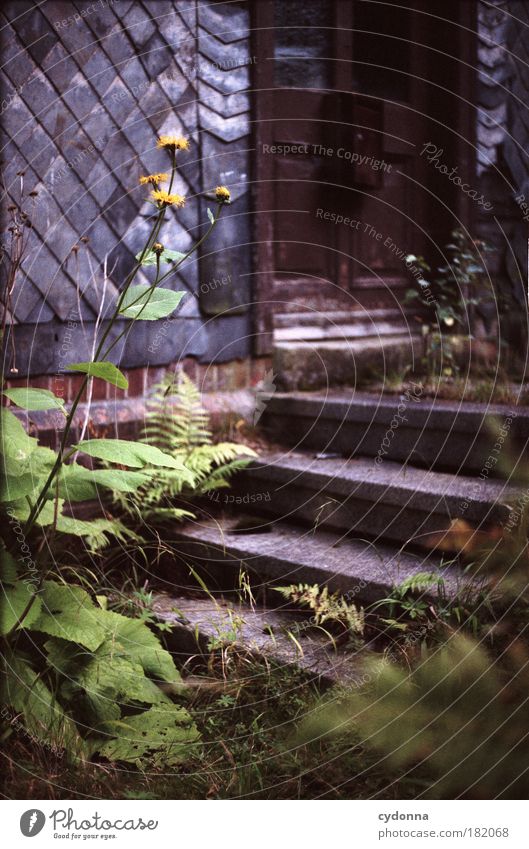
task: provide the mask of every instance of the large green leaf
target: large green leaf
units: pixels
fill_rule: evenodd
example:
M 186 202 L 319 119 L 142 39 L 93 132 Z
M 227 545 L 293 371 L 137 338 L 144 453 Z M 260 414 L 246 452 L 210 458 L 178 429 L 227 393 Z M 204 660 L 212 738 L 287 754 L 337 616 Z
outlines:
M 145 675 L 141 664 L 131 658 L 110 640 L 106 640 L 94 653 L 83 656 L 70 650 L 73 656 L 69 663 L 64 664 L 64 649 L 62 661 L 62 672 L 68 679 L 62 689 L 63 696 L 69 700 L 83 698 L 90 722 L 98 725 L 102 722 L 121 718 L 121 708 L 144 705 L 172 704 L 171 699 Z M 48 659 L 51 663 L 57 657 L 57 651 L 52 649 Z
M 124 390 L 128 389 L 128 381 L 124 374 L 111 362 L 105 361 L 103 362 L 84 362 L 68 365 L 68 369 L 74 371 L 83 373 L 103 380 L 119 388 Z
M 82 537 L 86 546 L 87 551 L 94 552 L 99 551 L 109 545 L 109 537 L 113 537 L 123 543 L 132 540 L 138 542 L 139 538 L 136 534 L 117 519 L 96 518 L 91 520 L 84 520 L 68 516 L 59 515 L 57 521 L 57 532 Z
M 0 479 L 0 502 L 5 502 L 16 501 L 32 494 L 36 488 L 38 481 L 32 473 L 28 472 L 21 475 L 3 475 Z
M 109 638 L 122 651 L 124 655 L 141 664 L 146 674 L 155 679 L 175 684 L 181 681 L 180 675 L 170 654 L 161 645 L 158 639 L 145 623 L 137 619 L 131 619 L 110 611 L 104 611 L 105 616 L 104 620 L 106 625 Z
M 0 548 L 0 579 L 3 584 L 14 586 L 17 580 L 18 571 L 16 562 L 12 555 L 4 548 Z
M 92 651 L 96 650 L 104 640 L 106 635 L 101 619 L 102 611 L 93 604 L 89 596 L 82 588 L 72 585 L 65 585 L 52 581 L 45 581 L 41 592 L 42 606 L 39 616 L 31 625 L 32 629 L 82 645 Z
M 98 487 L 103 487 L 119 492 L 132 492 L 136 490 L 149 479 L 145 473 L 114 469 L 104 469 L 90 470 L 78 464 L 64 465 L 59 476 L 59 495 L 69 501 L 83 501 L 97 498 L 99 493 Z
M 143 713 L 128 716 L 118 722 L 107 722 L 102 728 L 109 733 L 120 735 L 104 744 L 99 748 L 100 755 L 112 761 L 122 761 L 141 764 L 144 760 L 156 766 L 176 766 L 196 752 L 196 744 L 200 735 L 187 710 L 174 706 L 154 706 Z
M 35 588 L 29 583 L 22 581 L 18 581 L 14 586 L 8 586 L 0 583 L 0 635 L 4 636 L 14 628 L 35 592 Z M 29 627 L 39 618 L 42 603 L 38 594 L 23 622 L 22 627 Z
M 152 446 L 139 442 L 117 439 L 95 439 L 82 441 L 73 448 L 93 457 L 107 461 L 135 468 L 141 468 L 147 466 L 157 466 L 171 468 L 181 471 L 186 476 L 190 476 L 188 471 L 182 462 Z
M 10 515 L 22 522 L 26 522 L 30 514 L 30 506 L 25 498 L 13 502 L 9 502 Z M 43 527 L 53 524 L 55 517 L 55 509 L 54 502 L 50 500 L 45 503 L 36 520 L 36 524 Z M 58 505 L 58 515 L 60 516 L 64 503 L 60 498 Z
M 140 284 L 129 288 L 125 296 L 119 313 L 127 318 L 145 320 L 156 320 L 166 317 L 175 311 L 186 292 L 176 292 L 163 288 L 154 288 L 146 284 Z
M 15 714 L 21 714 L 25 726 L 30 734 L 48 746 L 52 745 L 58 748 L 65 749 L 78 756 L 83 755 L 83 744 L 73 721 L 65 712 L 40 677 L 23 658 L 8 651 L 3 660 L 4 671 L 1 687 L 0 698 L 3 704 L 11 707 Z
M 56 453 L 48 448 L 41 446 L 36 446 L 27 461 L 25 473 L 5 474 L 0 477 L 0 502 L 15 501 L 34 495 L 30 500 L 34 501 L 36 496 L 41 489 L 44 481 L 56 460 Z
M 16 388 L 4 390 L 2 394 L 9 398 L 13 403 L 22 408 L 30 411 L 58 409 L 65 414 L 64 405 L 64 400 L 48 390 L 28 387 L 26 388 Z
M 0 407 L 0 452 L 3 456 L 3 471 L 7 474 L 16 476 L 24 474 L 27 469 L 29 458 L 38 445 L 37 439 L 29 437 L 21 423 L 13 413 L 5 407 Z

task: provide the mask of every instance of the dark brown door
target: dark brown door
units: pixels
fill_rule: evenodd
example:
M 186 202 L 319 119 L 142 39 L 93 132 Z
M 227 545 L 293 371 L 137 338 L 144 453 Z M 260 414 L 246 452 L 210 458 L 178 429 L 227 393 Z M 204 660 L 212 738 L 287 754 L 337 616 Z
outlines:
M 411 282 L 404 258 L 410 253 L 433 255 L 453 225 L 453 212 L 461 202 L 454 187 L 424 155 L 425 145 L 434 143 L 447 165 L 470 164 L 472 157 L 461 153 L 462 122 L 469 117 L 469 107 L 461 108 L 461 92 L 469 85 L 460 56 L 464 48 L 459 25 L 463 6 L 467 15 L 473 4 L 447 0 L 406 9 L 402 4 L 359 0 L 262 0 L 254 4 L 255 37 L 257 206 L 259 252 L 256 289 L 259 301 L 257 327 L 260 351 L 269 350 L 274 314 L 307 310 L 391 308 L 402 304 L 404 292 Z

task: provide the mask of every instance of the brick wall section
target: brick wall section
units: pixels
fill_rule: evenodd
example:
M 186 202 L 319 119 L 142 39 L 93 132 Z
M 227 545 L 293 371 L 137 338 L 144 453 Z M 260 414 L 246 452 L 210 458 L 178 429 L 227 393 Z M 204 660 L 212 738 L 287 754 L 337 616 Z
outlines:
M 191 151 L 181 155 L 177 190 L 189 198 L 184 209 L 172 214 L 164 233 L 164 243 L 181 251 L 189 247 L 207 224 L 206 207 L 211 201 L 201 195 L 223 179 L 233 186 L 234 203 L 199 262 L 192 258 L 170 286 L 188 291 L 171 333 L 160 339 L 156 322 L 139 322 L 117 354 L 123 368 L 167 364 L 189 355 L 207 361 L 231 360 L 249 354 L 249 239 L 244 237 L 248 224 L 249 47 L 249 11 L 247 2 L 212 3 L 201 0 L 113 0 L 88 5 L 52 0 L 11 0 L 2 6 L 0 17 L 3 56 L 0 74 L 3 133 L 1 141 L 4 177 L 10 200 L 17 202 L 23 181 L 24 192 L 37 191 L 27 260 L 16 284 L 9 318 L 17 346 L 17 366 L 20 374 L 56 373 L 63 331 L 72 314 L 88 331 L 77 337 L 74 361 L 90 357 L 90 330 L 103 302 L 103 266 L 109 269 L 104 303 L 109 306 L 147 235 L 152 208 L 137 180 L 141 173 L 167 170 L 168 156 L 155 148 L 157 134 L 176 130 L 191 139 Z M 218 286 L 212 284 L 219 278 L 229 281 Z M 14 364 L 8 361 L 4 373 Z
M 94 380 L 92 401 L 112 401 L 131 398 L 140 398 L 146 395 L 155 383 L 160 381 L 166 373 L 181 367 L 197 385 L 201 392 L 227 392 L 254 387 L 263 379 L 271 367 L 271 359 L 265 356 L 257 359 L 245 359 L 216 364 L 203 364 L 192 358 L 187 358 L 176 365 L 155 368 L 143 367 L 123 370 L 129 382 L 128 391 L 120 390 L 100 380 Z M 11 378 L 6 381 L 6 388 L 25 387 L 29 385 L 53 391 L 58 397 L 62 397 L 67 403 L 73 400 L 82 382 L 81 375 L 43 375 L 29 378 Z M 86 393 L 82 400 L 86 402 Z

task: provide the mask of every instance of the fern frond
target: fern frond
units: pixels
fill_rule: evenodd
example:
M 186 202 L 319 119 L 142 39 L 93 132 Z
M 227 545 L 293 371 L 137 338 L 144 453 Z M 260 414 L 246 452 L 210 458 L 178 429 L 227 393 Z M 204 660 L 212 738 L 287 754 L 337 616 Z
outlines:
M 141 441 L 155 446 L 182 462 L 192 475 L 192 484 L 184 480 L 178 471 L 159 467 L 148 469 L 149 480 L 131 495 L 116 494 L 115 500 L 125 512 L 154 520 L 160 520 L 186 518 L 187 511 L 178 509 L 175 504 L 179 497 L 185 496 L 186 500 L 229 485 L 229 478 L 248 464 L 249 458 L 255 456 L 255 452 L 247 446 L 229 442 L 213 443 L 208 414 L 202 404 L 199 390 L 190 378 L 182 371 L 175 375 L 168 375 L 155 387 L 146 409 L 146 420 L 141 436 Z

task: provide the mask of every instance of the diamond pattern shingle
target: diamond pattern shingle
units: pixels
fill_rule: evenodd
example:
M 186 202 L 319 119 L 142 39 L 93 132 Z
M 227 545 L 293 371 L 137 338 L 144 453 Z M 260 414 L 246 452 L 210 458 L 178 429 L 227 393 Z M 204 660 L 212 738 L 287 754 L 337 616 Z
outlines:
M 19 200 L 21 170 L 27 191 L 35 187 L 39 194 L 33 204 L 28 256 L 14 293 L 12 322 L 21 325 L 48 323 L 59 328 L 74 311 L 90 326 L 102 306 L 104 267 L 107 273 L 105 306 L 114 298 L 150 225 L 152 209 L 146 202 L 146 192 L 138 187 L 139 174 L 167 168 L 166 154 L 156 149 L 156 134 L 175 130 L 191 138 L 193 150 L 183 155 L 175 189 L 189 197 L 186 207 L 168 220 L 164 239 L 177 249 L 188 249 L 203 231 L 208 203 L 200 193 L 220 181 L 223 163 L 229 163 L 230 179 L 240 184 L 234 197 L 242 212 L 250 199 L 240 175 L 248 173 L 247 146 L 241 139 L 249 132 L 249 70 L 249 16 L 247 3 L 211 3 L 207 0 L 132 0 L 90 5 L 51 0 L 40 3 L 11 0 L 2 8 L 2 86 L 11 101 L 3 115 L 2 154 L 4 178 L 10 199 Z M 181 316 L 183 330 L 170 338 L 160 356 L 176 356 L 179 345 L 188 344 L 194 354 L 211 348 L 208 325 L 201 329 L 199 302 L 208 297 L 200 292 L 200 281 L 210 279 L 218 246 L 200 261 L 196 257 L 167 285 L 185 287 L 189 292 Z M 140 363 L 152 328 L 143 327 L 136 343 L 129 338 L 125 352 L 131 363 Z M 51 351 L 38 364 L 44 369 L 53 368 L 57 356 Z M 201 304 L 208 317 L 215 313 L 214 305 Z M 232 69 L 235 55 L 242 68 Z

